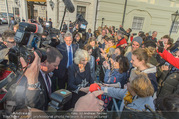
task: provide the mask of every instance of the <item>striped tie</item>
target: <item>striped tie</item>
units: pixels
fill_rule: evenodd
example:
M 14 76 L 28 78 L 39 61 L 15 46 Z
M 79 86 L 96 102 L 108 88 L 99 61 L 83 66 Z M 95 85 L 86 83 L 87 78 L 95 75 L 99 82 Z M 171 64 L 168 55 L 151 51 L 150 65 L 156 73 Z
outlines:
M 46 80 L 47 84 L 49 90 L 48 91 L 50 96 L 51 92 L 51 88 L 49 79 L 47 74 L 44 76 L 46 76 Z

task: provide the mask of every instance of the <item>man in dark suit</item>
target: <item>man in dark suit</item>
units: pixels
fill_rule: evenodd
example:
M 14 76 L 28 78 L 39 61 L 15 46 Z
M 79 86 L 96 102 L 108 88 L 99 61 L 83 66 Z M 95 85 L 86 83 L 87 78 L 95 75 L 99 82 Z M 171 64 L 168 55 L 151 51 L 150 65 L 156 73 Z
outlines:
M 39 74 L 39 78 L 38 78 L 41 85 L 40 88 L 41 86 L 41 88 L 44 92 L 45 99 L 45 103 L 43 109 L 41 110 L 47 110 L 48 108 L 48 104 L 50 101 L 50 95 L 52 92 L 52 81 L 51 81 L 49 73 L 53 71 L 55 70 L 53 69 L 58 69 L 58 64 L 59 66 L 61 59 L 62 61 L 63 56 L 62 55 L 56 48 L 51 47 L 47 49 L 47 60 L 45 62 L 41 63 L 41 69 Z
M 62 31 L 67 32 L 67 30 L 68 28 L 66 23 L 64 22 L 63 26 Z
M 53 28 L 52 22 L 50 17 L 48 22 L 49 24 L 49 29 Z
M 56 48 L 60 51 L 63 56 L 63 58 L 59 65 L 57 70 L 54 71 L 54 76 L 58 78 L 58 83 L 59 89 L 63 89 L 65 88 L 65 84 L 67 81 L 68 77 L 67 72 L 68 72 L 68 68 L 72 63 L 73 65 L 73 59 L 75 55 L 76 49 L 77 51 L 77 46 L 74 44 L 72 44 L 73 38 L 72 39 L 72 34 L 69 32 L 67 32 L 64 37 L 64 39 L 65 43 L 63 43 L 57 46 Z

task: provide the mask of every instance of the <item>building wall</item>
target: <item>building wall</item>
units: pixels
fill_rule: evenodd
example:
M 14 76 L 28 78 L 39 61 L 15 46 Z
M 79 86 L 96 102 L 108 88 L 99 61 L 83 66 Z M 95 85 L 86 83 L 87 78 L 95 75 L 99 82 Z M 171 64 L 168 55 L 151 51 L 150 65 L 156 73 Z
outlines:
M 124 28 L 126 29 L 130 27 L 131 29 L 134 16 L 140 17 L 144 17 L 144 22 L 143 26 L 142 31 L 151 33 L 151 32 L 155 30 L 158 31 L 158 35 L 157 38 L 160 39 L 163 35 L 168 34 L 172 23 L 171 16 L 171 14 L 177 11 L 179 7 L 179 3 L 178 0 L 132 0 L 128 0 L 126 10 L 126 14 L 124 22 Z M 122 23 L 123 14 L 124 8 L 125 0 L 99 0 L 98 16 L 97 21 L 97 26 L 101 26 L 102 18 L 105 18 L 104 23 L 105 24 L 107 24 L 109 26 L 113 25 L 117 27 L 118 28 Z M 177 33 L 172 33 L 171 35 L 174 39 L 175 41 L 179 36 L 179 34 Z M 139 31 L 137 30 L 133 30 L 134 33 L 136 33 Z
M 6 9 L 6 5 L 5 0 L 0 0 L 0 12 L 7 12 Z M 13 13 L 13 0 L 8 0 L 8 5 L 9 13 Z
M 95 14 L 96 7 L 95 3 L 96 5 L 96 0 L 71 0 L 75 8 L 75 11 L 72 13 L 71 13 L 67 11 L 65 17 L 64 22 L 66 22 L 68 24 L 70 20 L 73 22 L 77 19 L 76 18 L 77 10 L 76 10 L 78 5 L 81 6 L 85 6 L 86 8 L 86 15 L 85 19 L 88 21 L 88 25 L 87 28 L 92 28 L 93 30 L 94 26 Z M 64 8 L 65 8 L 64 4 L 62 0 L 53 0 L 55 4 L 55 8 L 52 10 L 50 6 L 48 1 L 50 0 L 47 0 L 47 6 L 48 18 L 51 18 L 54 26 L 56 28 L 60 28 L 61 23 L 64 12 Z M 57 4 L 59 3 L 59 8 Z M 58 11 L 60 12 L 57 12 Z
M 47 7 L 46 6 L 34 5 L 34 10 L 37 10 L 38 14 L 38 17 L 43 18 L 41 19 L 46 20 L 46 15 Z
M 126 29 L 130 27 L 131 29 L 134 16 L 140 17 L 144 17 L 144 23 L 142 29 L 144 32 L 148 32 L 150 33 L 155 30 L 159 32 L 157 37 L 158 39 L 164 35 L 169 33 L 170 28 L 172 23 L 171 16 L 171 14 L 178 10 L 179 6 L 179 0 L 126 0 L 128 1 L 126 9 L 126 13 L 124 23 L 124 28 Z M 99 1 L 98 5 L 97 20 L 96 28 L 101 25 L 102 21 L 102 18 L 104 18 L 104 25 L 112 26 L 112 25 L 118 28 L 122 23 L 122 22 L 125 0 L 71 0 L 75 8 L 75 10 L 72 14 L 67 11 L 64 21 L 68 24 L 70 20 L 73 22 L 76 20 L 77 8 L 78 4 L 80 6 L 85 6 L 86 8 L 86 16 L 85 18 L 88 22 L 88 27 L 86 28 L 91 28 L 93 32 L 94 31 L 95 25 L 96 5 L 97 1 Z M 38 15 L 42 17 L 46 16 L 46 9 L 47 11 L 47 19 L 51 18 L 53 23 L 53 27 L 58 28 L 60 28 L 61 23 L 64 12 L 64 8 L 65 8 L 64 4 L 62 0 L 52 0 L 54 3 L 54 9 L 52 10 L 49 3 L 50 0 L 47 0 L 47 6 L 44 11 L 39 6 L 34 8 L 38 10 Z M 20 6 L 16 6 L 14 7 L 19 7 L 20 11 L 20 17 L 25 19 L 27 20 L 28 19 L 27 10 L 27 4 L 26 0 L 19 0 L 20 2 Z M 6 12 L 5 4 L 5 0 L 0 0 L 0 11 L 2 12 Z M 13 0 L 8 0 L 9 12 L 13 14 L 13 7 L 14 5 Z M 175 40 L 179 37 L 179 33 L 172 33 L 171 35 L 174 39 Z M 133 33 L 137 33 L 139 31 L 137 30 L 133 30 Z

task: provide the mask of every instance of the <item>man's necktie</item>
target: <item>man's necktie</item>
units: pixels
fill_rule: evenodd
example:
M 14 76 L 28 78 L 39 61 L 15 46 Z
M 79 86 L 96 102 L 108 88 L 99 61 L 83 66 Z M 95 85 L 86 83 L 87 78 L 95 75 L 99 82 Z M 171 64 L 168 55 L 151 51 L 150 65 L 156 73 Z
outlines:
M 73 61 L 72 55 L 71 46 L 69 46 L 69 53 L 68 51 L 69 55 L 68 54 L 69 58 L 68 56 L 69 61 L 68 59 L 69 63 L 69 66 L 74 63 L 73 62 L 72 59 Z
M 46 80 L 49 91 L 48 89 L 49 92 L 49 96 L 51 94 L 51 90 L 50 81 L 47 74 L 44 76 L 46 76 Z

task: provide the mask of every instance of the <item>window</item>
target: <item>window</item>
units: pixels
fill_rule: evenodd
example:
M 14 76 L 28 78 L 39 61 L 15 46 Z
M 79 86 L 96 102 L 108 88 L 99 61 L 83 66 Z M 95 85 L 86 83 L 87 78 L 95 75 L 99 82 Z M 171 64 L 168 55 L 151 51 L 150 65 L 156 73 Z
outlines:
M 138 17 L 134 16 L 132 25 L 132 29 L 135 30 L 142 30 L 143 25 L 144 21 L 144 17 Z
M 86 7 L 84 6 L 77 6 L 77 17 L 80 13 L 85 19 L 86 11 Z
M 19 8 L 15 8 L 15 15 L 19 15 Z
M 177 33 L 178 31 L 179 26 L 179 22 L 175 22 L 173 26 L 172 33 Z

